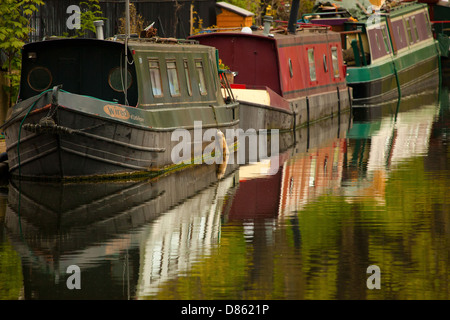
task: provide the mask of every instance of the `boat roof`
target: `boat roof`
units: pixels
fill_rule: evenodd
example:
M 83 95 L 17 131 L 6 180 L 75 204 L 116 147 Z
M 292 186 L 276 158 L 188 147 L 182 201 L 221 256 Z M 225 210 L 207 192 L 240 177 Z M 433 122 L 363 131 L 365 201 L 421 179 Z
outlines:
M 209 32 L 197 34 L 189 37 L 189 39 L 194 39 L 204 37 L 227 37 L 231 36 L 242 37 L 250 37 L 257 38 L 262 40 L 278 42 L 276 43 L 280 45 L 284 43 L 296 43 L 299 37 L 307 41 L 306 39 L 312 39 L 322 35 L 330 37 L 330 36 L 335 35 L 336 37 L 340 37 L 339 34 L 331 30 L 329 26 L 325 26 L 310 24 L 305 24 L 304 27 L 300 27 L 295 34 L 290 34 L 286 32 L 286 27 L 272 28 L 268 35 L 264 33 L 263 29 L 254 30 L 250 33 L 239 31 L 213 32 Z
M 315 2 L 314 13 L 321 12 L 330 12 L 341 10 L 346 11 L 354 18 L 360 22 L 364 22 L 372 15 L 370 10 L 376 10 L 378 6 L 374 6 L 370 0 L 361 0 L 357 1 L 351 0 L 320 0 Z M 379 8 L 381 14 L 387 14 L 392 17 L 405 14 L 409 12 L 414 11 L 420 8 L 426 8 L 427 4 L 409 0 L 402 1 L 400 0 L 388 0 L 384 1 L 377 1 L 382 4 Z
M 143 38 L 138 38 L 136 39 L 130 39 L 128 42 L 128 46 L 130 50 L 141 51 L 145 51 L 151 49 L 156 49 L 156 50 L 164 48 L 164 50 L 172 50 L 176 51 L 180 49 L 180 47 L 187 47 L 191 50 L 209 50 L 210 48 L 204 45 L 199 44 L 199 42 L 195 40 L 189 40 L 170 38 L 149 38 L 151 39 Z M 120 41 L 122 44 L 124 42 Z
M 129 38 L 128 45 L 129 49 L 137 51 L 146 50 L 150 48 L 160 48 L 164 47 L 166 50 L 172 48 L 177 51 L 180 46 L 187 46 L 190 48 L 196 48 L 199 50 L 208 50 L 206 46 L 199 44 L 199 42 L 194 40 L 189 40 L 170 38 L 156 38 Z M 52 45 L 59 46 L 63 46 L 69 43 L 78 43 L 81 45 L 114 46 L 118 46 L 122 47 L 124 44 L 124 39 L 109 38 L 105 40 L 90 38 L 67 38 L 53 37 L 42 41 L 28 43 L 23 46 L 26 47 L 31 47 Z
M 182 95 L 154 97 L 146 87 L 149 82 L 148 64 L 141 62 L 150 56 L 161 60 L 164 64 L 169 59 L 184 59 L 193 65 L 195 59 L 205 61 L 204 70 L 209 89 L 206 94 L 202 94 L 196 88 L 188 98 L 194 102 L 217 99 L 217 76 L 214 63 L 205 63 L 209 61 L 216 62 L 216 48 L 200 44 L 194 40 L 160 39 L 132 39 L 128 41 L 128 59 L 131 65 L 127 69 L 129 73 L 128 101 L 124 101 L 123 84 L 117 81 L 121 79 L 116 70 L 120 71 L 123 61 L 124 43 L 123 39 L 115 40 L 110 40 L 67 38 L 52 38 L 48 40 L 26 44 L 22 51 L 22 62 L 20 98 L 26 99 L 46 90 L 55 85 L 63 84 L 66 91 L 73 93 L 91 96 L 107 101 L 113 101 L 134 106 L 139 105 L 151 105 L 156 97 L 162 103 L 179 104 L 182 99 L 187 98 Z M 163 82 L 164 91 L 169 92 L 169 83 Z M 139 63 L 131 63 L 132 59 Z

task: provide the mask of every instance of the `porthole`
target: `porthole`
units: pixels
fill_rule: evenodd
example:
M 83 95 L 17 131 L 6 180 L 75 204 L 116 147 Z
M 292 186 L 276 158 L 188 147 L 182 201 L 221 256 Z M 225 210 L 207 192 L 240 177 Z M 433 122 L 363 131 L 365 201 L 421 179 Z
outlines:
M 110 87 L 115 91 L 120 92 L 124 92 L 125 70 L 125 68 L 115 67 L 110 72 L 108 78 L 108 82 Z M 132 83 L 132 75 L 130 71 L 131 70 L 127 70 L 127 90 L 131 87 Z
M 51 85 L 52 83 L 52 77 L 51 72 L 47 68 L 39 66 L 40 67 L 36 67 L 29 71 L 27 78 L 28 85 L 35 91 L 40 92 L 47 90 Z

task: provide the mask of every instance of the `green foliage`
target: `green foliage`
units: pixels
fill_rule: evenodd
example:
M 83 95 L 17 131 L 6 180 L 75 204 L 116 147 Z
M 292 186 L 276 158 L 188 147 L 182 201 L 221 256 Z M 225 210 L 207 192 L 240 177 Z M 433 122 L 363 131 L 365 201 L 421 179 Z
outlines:
M 38 6 L 45 4 L 42 0 L 2 0 L 0 3 L 0 48 L 1 52 L 4 57 L 1 62 L 1 68 L 7 71 L 7 77 L 9 81 L 9 87 L 1 88 L 9 93 L 9 106 L 10 108 L 13 100 L 17 95 L 20 75 L 18 73 L 21 63 L 19 54 L 22 47 L 28 39 L 28 36 L 31 30 L 30 23 L 30 19 L 33 13 L 38 10 Z
M 130 3 L 129 9 L 130 21 L 130 27 L 129 25 L 130 31 L 129 29 L 130 35 L 134 33 L 139 35 L 145 28 L 147 24 L 143 17 L 138 13 L 136 8 L 134 4 Z M 126 32 L 126 12 L 123 12 L 123 17 L 119 18 L 119 34 L 125 34 Z
M 263 8 L 264 2 L 263 0 L 228 0 L 224 2 L 226 2 L 234 5 L 247 10 L 254 13 L 256 16 L 260 16 L 262 12 Z
M 272 15 L 275 19 L 284 21 L 288 21 L 289 19 L 292 2 L 291 0 L 228 0 L 224 1 L 247 10 L 253 12 L 255 15 L 255 24 L 261 24 L 262 17 L 267 14 Z M 298 15 L 299 20 L 303 14 L 311 12 L 313 8 L 315 1 L 313 0 L 301 0 Z
M 96 31 L 94 24 L 94 21 L 99 20 L 103 20 L 107 18 L 102 17 L 103 12 L 101 10 L 98 0 L 88 0 L 84 1 L 81 1 L 79 5 L 81 11 L 80 18 L 81 28 L 77 30 L 77 35 L 82 38 L 87 32 L 91 31 L 95 33 Z
M 259 9 L 260 11 L 261 4 L 264 3 L 260 0 L 255 0 L 257 1 L 251 0 L 229 0 L 225 2 L 227 2 L 234 5 L 245 9 L 254 13 L 256 13 Z
M 15 300 L 19 299 L 20 295 L 21 288 L 23 287 L 23 279 L 20 256 L 17 253 L 6 238 L 7 237 L 0 237 L 0 300 Z

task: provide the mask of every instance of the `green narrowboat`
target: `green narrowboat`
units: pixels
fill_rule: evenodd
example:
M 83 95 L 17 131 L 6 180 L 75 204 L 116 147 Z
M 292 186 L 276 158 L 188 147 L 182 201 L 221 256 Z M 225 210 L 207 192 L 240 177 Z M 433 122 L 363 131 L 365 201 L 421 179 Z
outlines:
M 223 100 L 218 70 L 216 49 L 201 45 L 194 41 L 154 38 L 150 39 L 130 39 L 126 41 L 91 39 L 58 39 L 26 44 L 22 51 L 22 65 L 19 100 L 3 126 L 5 135 L 10 175 L 22 178 L 62 180 L 110 178 L 163 173 L 193 163 L 193 159 L 201 158 L 203 149 L 208 142 L 185 140 L 191 153 L 183 154 L 183 162 L 173 162 L 174 147 L 180 145 L 180 136 L 175 140 L 172 133 L 179 128 L 194 138 L 194 129 L 202 130 L 201 135 L 208 129 L 236 129 L 239 125 L 238 103 Z
M 317 1 L 315 8 L 315 12 L 304 16 L 309 22 L 332 25 L 334 31 L 339 31 L 343 42 L 344 58 L 347 64 L 347 84 L 353 88 L 353 102 L 355 106 L 380 103 L 397 99 L 417 92 L 418 85 L 421 89 L 434 88 L 439 85 L 440 55 L 438 42 L 433 37 L 430 19 L 426 4 L 409 1 L 381 1 L 379 7 L 375 6 L 368 0 L 360 1 Z

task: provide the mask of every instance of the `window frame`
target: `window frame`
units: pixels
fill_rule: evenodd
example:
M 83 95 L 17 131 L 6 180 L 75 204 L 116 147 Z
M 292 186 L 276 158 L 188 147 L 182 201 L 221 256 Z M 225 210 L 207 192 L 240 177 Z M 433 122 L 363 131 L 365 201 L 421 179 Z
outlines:
M 200 94 L 200 95 L 204 96 L 208 95 L 208 91 L 205 76 L 203 59 L 199 58 L 195 59 L 194 58 L 195 67 L 198 78 L 198 87 Z M 200 67 L 198 65 L 199 63 Z
M 37 92 L 44 92 L 45 90 L 49 89 L 51 85 L 53 82 L 53 76 L 51 72 L 47 67 L 41 66 L 35 66 L 28 72 L 27 77 L 27 83 L 29 87 L 33 90 Z M 37 88 L 36 84 L 31 80 L 33 72 L 38 71 L 38 70 L 42 70 L 47 74 L 49 79 L 48 78 L 47 85 L 43 88 Z M 39 78 L 42 79 L 42 77 Z
M 192 91 L 192 86 L 190 74 L 190 70 L 189 66 L 188 59 L 183 59 L 183 65 L 185 77 L 187 88 L 186 86 L 188 96 L 192 96 L 193 92 Z
M 381 31 L 385 47 L 386 51 L 386 53 L 390 54 L 390 46 L 388 40 L 389 40 L 387 34 L 387 30 L 385 25 L 384 24 L 381 28 Z
M 160 98 L 164 96 L 164 89 L 163 91 L 161 72 L 160 62 L 158 58 L 149 58 L 148 60 L 150 79 L 152 96 L 156 98 Z M 159 88 L 160 92 L 159 94 L 155 93 L 155 89 L 159 89 L 156 85 L 155 87 L 154 79 L 158 81 L 159 82 Z M 158 78 L 151 77 L 153 73 L 152 70 L 156 70 L 158 77 Z M 152 67 L 151 63 L 156 62 L 157 67 Z
M 331 49 L 331 56 L 333 72 L 334 78 L 340 78 L 339 62 L 338 49 L 336 46 L 332 46 Z
M 406 29 L 408 40 L 408 45 L 412 44 L 413 42 L 411 26 L 410 19 L 408 16 L 406 19 L 405 17 Z
M 108 83 L 111 89 L 117 92 L 123 93 L 124 91 L 122 83 L 124 79 L 123 80 L 123 75 L 122 71 L 125 71 L 125 67 L 116 66 L 111 69 L 108 75 Z M 111 82 L 112 76 L 118 71 L 119 73 L 120 80 L 121 82 L 120 89 L 119 89 L 113 85 L 112 80 Z M 128 91 L 131 87 L 133 83 L 133 79 L 131 71 L 127 68 L 127 81 L 129 81 L 129 86 L 128 84 L 127 89 Z M 122 70 L 121 72 L 120 70 L 121 68 Z
M 418 42 L 420 41 L 420 37 L 417 27 L 415 16 L 413 16 L 411 17 L 412 23 L 413 28 L 414 26 L 414 32 L 416 37 L 416 41 L 414 42 Z
M 176 59 L 166 59 L 166 64 L 167 78 L 169 86 L 169 91 L 171 96 L 173 97 L 177 97 L 181 96 L 180 82 L 179 79 L 177 64 Z M 172 66 L 173 63 L 173 68 Z M 172 81 L 175 80 L 177 81 Z
M 308 48 L 307 51 L 308 61 L 309 69 L 310 81 L 313 82 L 317 81 L 317 76 L 315 59 L 314 48 Z

